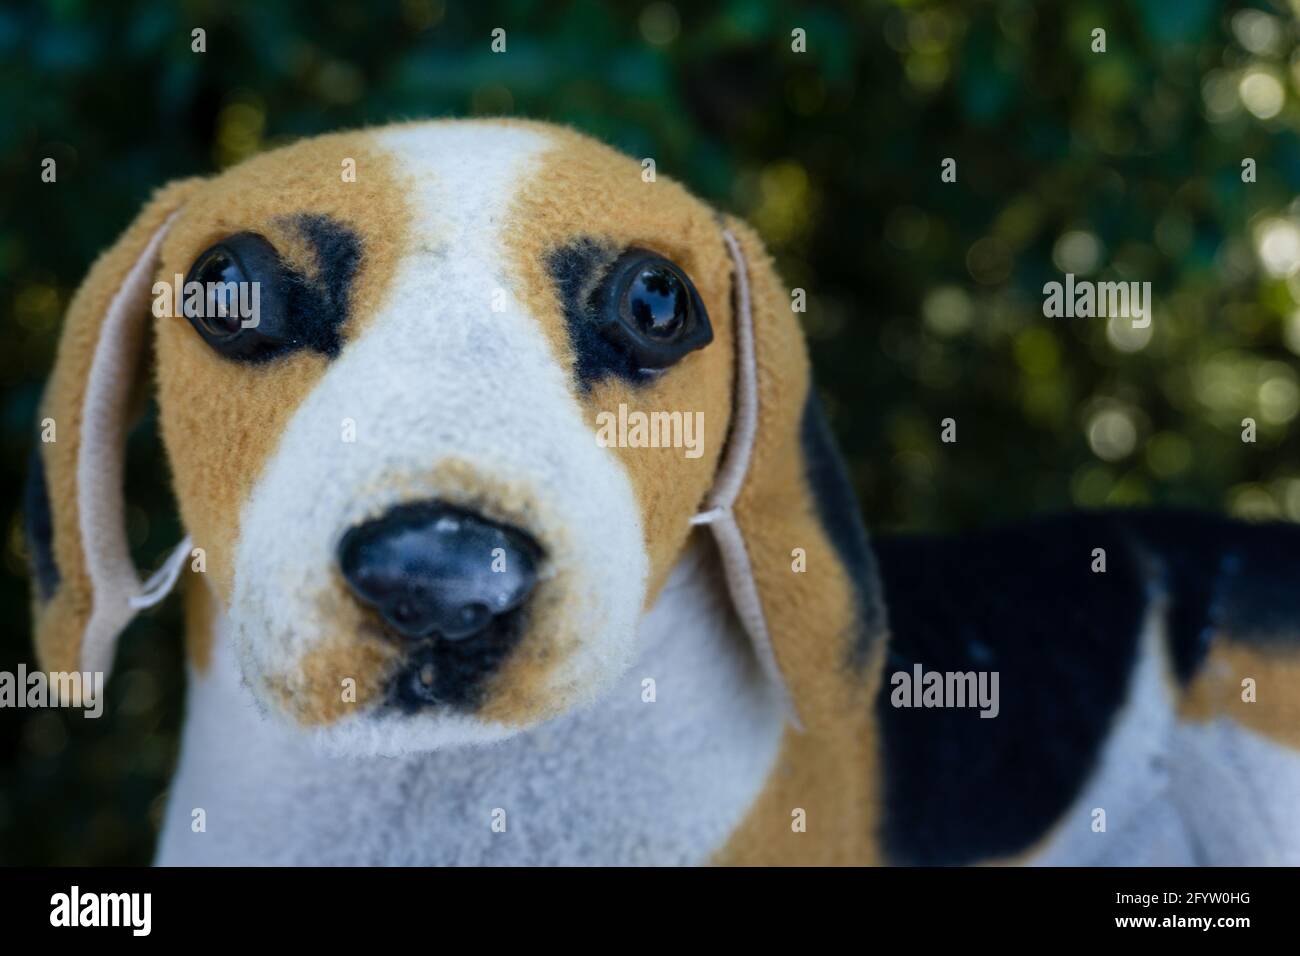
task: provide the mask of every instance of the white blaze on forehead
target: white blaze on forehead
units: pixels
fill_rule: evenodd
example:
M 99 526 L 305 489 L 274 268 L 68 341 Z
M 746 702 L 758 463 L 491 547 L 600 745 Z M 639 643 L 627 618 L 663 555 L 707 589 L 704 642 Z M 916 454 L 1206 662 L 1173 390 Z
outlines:
M 411 240 L 378 315 L 355 317 L 363 331 L 348 344 L 295 412 L 243 510 L 232 598 L 232 624 L 248 676 L 294 675 L 303 655 L 332 633 L 321 597 L 344 587 L 335 567 L 336 546 L 345 529 L 400 502 L 455 495 L 434 476 L 440 462 L 460 462 L 491 484 L 508 483 L 536 502 L 536 525 L 527 528 L 548 552 L 549 570 L 573 589 L 564 595 L 572 636 L 582 642 L 555 680 L 595 688 L 625 669 L 648 575 L 638 507 L 629 481 L 614 457 L 599 447 L 537 320 L 525 312 L 509 259 L 507 216 L 512 200 L 548 144 L 544 135 L 532 130 L 473 123 L 400 127 L 376 135 L 410 180 Z M 436 720 L 422 714 L 406 720 L 414 746 L 424 746 Z M 355 440 L 346 442 L 349 422 L 354 423 Z M 444 735 L 464 737 L 447 724 Z

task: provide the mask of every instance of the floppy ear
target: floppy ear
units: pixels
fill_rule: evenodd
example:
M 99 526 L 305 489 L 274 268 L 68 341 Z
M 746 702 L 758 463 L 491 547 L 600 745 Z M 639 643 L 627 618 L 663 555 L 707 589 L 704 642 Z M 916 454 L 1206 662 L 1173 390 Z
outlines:
M 860 706 L 863 694 L 873 692 L 885 624 L 874 558 L 868 545 L 857 503 L 813 388 L 803 334 L 788 293 L 756 234 L 746 225 L 728 217 L 724 236 L 733 260 L 733 308 L 737 347 L 733 420 L 727 450 L 706 510 L 696 521 L 710 526 L 718 543 L 733 604 L 770 677 L 784 689 L 793 720 L 811 729 L 842 717 L 843 708 Z
M 172 217 L 202 180 L 190 179 L 171 184 L 158 191 L 118 241 L 98 259 L 74 296 L 67 311 L 53 369 L 40 407 L 40 437 L 29 472 L 25 511 L 33 571 L 35 637 L 38 660 L 44 669 L 60 671 L 110 671 L 117 636 L 136 613 L 132 600 L 142 588 L 129 554 L 124 518 L 123 465 L 131 395 L 138 382 L 160 244 Z

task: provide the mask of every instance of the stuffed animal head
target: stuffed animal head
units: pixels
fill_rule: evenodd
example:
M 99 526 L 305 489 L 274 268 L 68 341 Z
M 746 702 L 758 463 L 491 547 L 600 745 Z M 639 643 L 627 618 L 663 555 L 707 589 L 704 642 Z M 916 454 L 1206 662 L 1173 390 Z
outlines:
M 790 301 L 754 235 L 633 160 L 568 130 L 537 123 L 425 122 L 315 138 L 256 157 L 213 178 L 164 187 L 92 270 L 72 302 L 40 415 L 58 430 L 40 449 L 29 518 L 36 569 L 37 651 L 49 669 L 109 670 L 117 636 L 141 602 L 123 525 L 123 441 L 151 350 L 161 428 L 183 526 L 203 556 L 201 580 L 252 694 L 268 711 L 345 748 L 400 751 L 499 738 L 578 706 L 604 692 L 635 658 L 637 621 L 655 598 L 697 523 L 713 525 L 737 610 L 770 677 L 799 694 L 800 673 L 837 665 L 850 654 L 856 596 L 819 518 L 801 441 L 809 390 L 806 354 Z M 795 548 L 831 569 L 815 578 L 791 572 Z M 842 622 L 843 635 L 809 648 L 820 615 Z

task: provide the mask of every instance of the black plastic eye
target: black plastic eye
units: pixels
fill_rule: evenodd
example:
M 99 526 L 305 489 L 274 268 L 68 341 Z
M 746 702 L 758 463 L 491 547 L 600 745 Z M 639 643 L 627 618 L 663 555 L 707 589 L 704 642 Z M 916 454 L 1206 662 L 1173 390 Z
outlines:
M 671 269 L 663 265 L 651 265 L 637 272 L 628 287 L 626 294 L 626 306 L 629 316 L 646 336 L 659 342 L 671 342 L 685 330 L 689 318 L 690 308 L 689 295 L 681 278 Z
M 245 360 L 261 360 L 278 354 L 291 344 L 285 306 L 287 278 L 285 269 L 274 247 L 261 236 L 251 233 L 238 233 L 209 248 L 199 255 L 186 276 L 183 294 L 184 315 L 209 345 L 226 357 Z
M 240 265 L 226 249 L 218 245 L 204 254 L 191 270 L 187 282 L 197 282 L 202 288 L 200 296 L 185 296 L 186 315 L 200 325 L 211 336 L 222 338 L 238 333 L 243 323 L 240 310 L 250 311 L 251 295 L 240 295 L 241 288 L 250 289 L 251 284 Z
M 704 306 L 690 280 L 680 268 L 657 254 L 640 249 L 630 249 L 614 262 L 592 298 L 594 313 L 602 333 L 627 353 L 637 369 L 657 370 L 669 367 L 690 352 L 703 347 L 712 341 L 712 332 Z

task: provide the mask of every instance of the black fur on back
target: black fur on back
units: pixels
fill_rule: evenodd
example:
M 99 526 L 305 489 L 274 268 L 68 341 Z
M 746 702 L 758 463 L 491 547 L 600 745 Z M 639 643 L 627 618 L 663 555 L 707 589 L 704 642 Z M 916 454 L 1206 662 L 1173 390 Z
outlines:
M 1166 645 L 1175 676 L 1185 684 L 1196 673 L 1214 633 L 1263 644 L 1296 640 L 1300 615 L 1300 527 L 1279 523 L 1252 525 L 1192 511 L 1072 512 L 997 530 L 950 537 L 904 536 L 875 538 L 889 621 L 891 648 L 875 710 L 881 729 L 884 817 L 880 837 L 895 863 L 965 864 L 1017 854 L 1039 840 L 1083 789 L 1124 701 L 1151 599 L 1164 595 Z M 999 671 L 1000 715 L 981 720 L 976 709 L 892 707 L 890 675 L 919 663 L 927 671 Z M 1092 571 L 1095 548 L 1106 550 L 1106 573 Z

